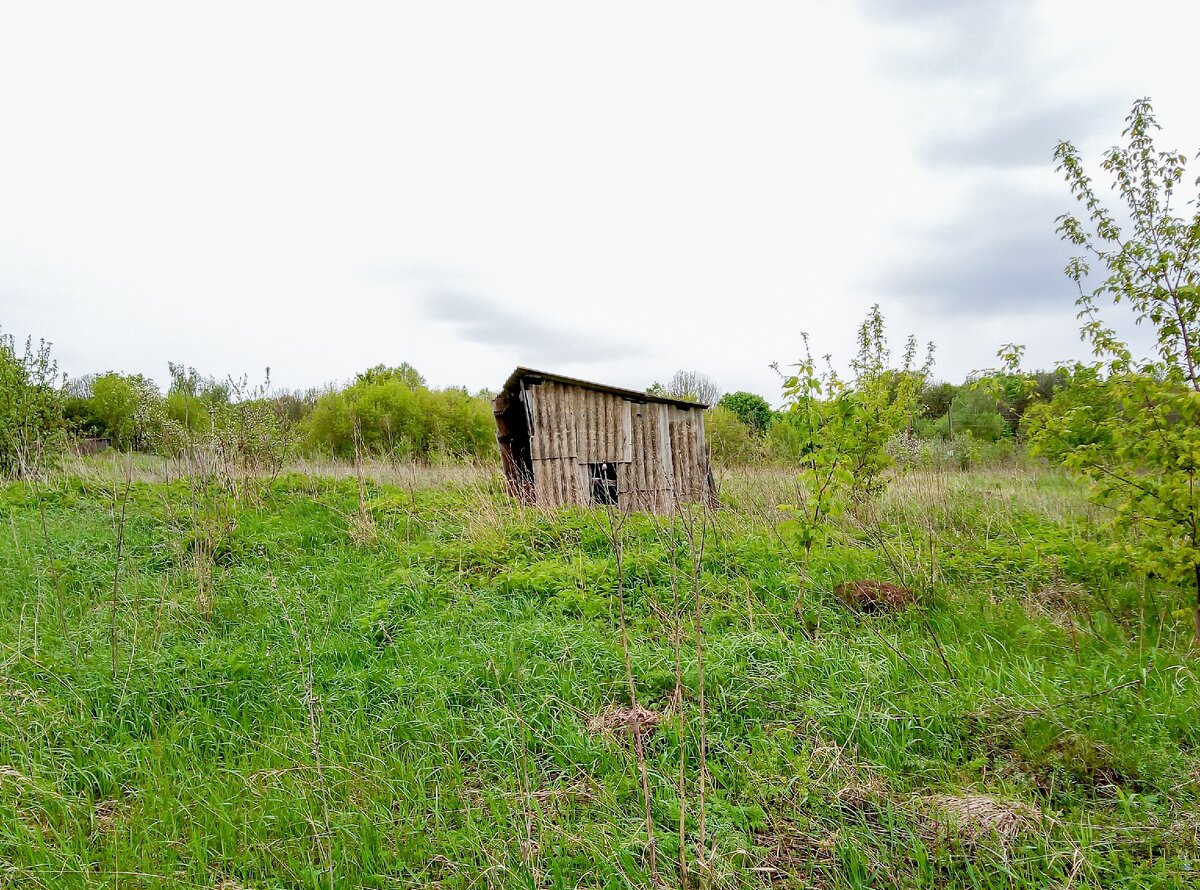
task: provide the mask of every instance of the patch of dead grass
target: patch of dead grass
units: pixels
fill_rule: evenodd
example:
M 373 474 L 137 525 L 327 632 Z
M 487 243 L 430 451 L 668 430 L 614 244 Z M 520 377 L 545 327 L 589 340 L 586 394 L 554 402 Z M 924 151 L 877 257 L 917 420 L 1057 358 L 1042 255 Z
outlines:
M 991 838 L 1006 846 L 1023 834 L 1036 829 L 1045 823 L 1045 818 L 1039 810 L 1023 802 L 1002 799 L 980 794 L 932 795 L 920 797 L 914 801 L 927 815 L 920 824 L 922 838 L 935 843 L 951 838 L 974 844 Z
M 587 726 L 589 732 L 595 735 L 632 738 L 636 733 L 644 737 L 650 735 L 663 720 L 665 716 L 640 705 L 633 707 L 613 703 L 589 720 Z
M 858 612 L 870 614 L 897 611 L 907 608 L 915 604 L 916 598 L 910 590 L 902 586 L 889 582 L 870 579 L 842 583 L 835 588 L 834 593 L 844 604 Z

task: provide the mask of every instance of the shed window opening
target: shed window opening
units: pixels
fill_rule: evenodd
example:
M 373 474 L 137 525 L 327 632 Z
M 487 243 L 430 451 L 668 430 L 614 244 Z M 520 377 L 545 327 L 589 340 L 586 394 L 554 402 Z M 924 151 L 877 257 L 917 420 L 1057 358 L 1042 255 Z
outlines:
M 615 463 L 611 462 L 589 464 L 591 484 L 591 500 L 594 505 L 613 506 L 618 504 L 617 468 Z

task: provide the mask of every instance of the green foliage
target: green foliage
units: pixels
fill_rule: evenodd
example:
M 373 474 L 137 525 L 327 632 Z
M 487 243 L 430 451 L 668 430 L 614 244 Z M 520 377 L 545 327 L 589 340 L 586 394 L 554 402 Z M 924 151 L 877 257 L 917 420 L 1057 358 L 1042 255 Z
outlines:
M 1081 219 L 1067 213 L 1059 218 L 1061 236 L 1084 252 L 1066 267 L 1077 288 L 1083 336 L 1090 341 L 1098 361 L 1092 366 L 1071 368 L 1071 385 L 1036 416 L 1034 445 L 1091 478 L 1097 499 L 1111 509 L 1120 547 L 1143 571 L 1196 585 L 1196 635 L 1200 638 L 1200 413 L 1200 190 L 1183 205 L 1192 207 L 1187 216 L 1177 214 L 1187 158 L 1181 153 L 1156 149 L 1153 134 L 1159 128 L 1148 99 L 1135 102 L 1123 132 L 1127 144 L 1107 150 L 1100 167 L 1112 177 L 1130 223 L 1125 228 L 1099 198 L 1075 146 L 1062 141 L 1056 151 L 1058 168 L 1087 212 Z M 1139 362 L 1101 315 L 1102 305 L 1108 302 L 1127 305 L 1136 322 L 1154 330 L 1157 357 Z M 1105 277 L 1089 290 L 1093 262 Z
M 434 457 L 480 457 L 494 452 L 494 422 L 489 404 L 460 389 L 429 390 L 419 382 L 422 378 L 408 365 L 397 369 L 375 368 L 359 376 L 350 387 L 321 396 L 306 423 L 306 437 L 310 446 L 344 457 L 354 456 L 356 446 L 369 452 L 427 459 Z
M 1196 477 L 1200 458 L 1200 394 L 1185 385 L 1169 382 L 1148 373 L 1125 373 L 1102 378 L 1095 367 L 1081 366 L 1072 369 L 1072 384 L 1036 414 L 1033 427 L 1035 451 L 1092 478 L 1095 500 L 1109 508 L 1109 520 L 1120 533 L 1114 544 L 1131 562 L 1152 575 L 1195 584 L 1200 595 L 1200 488 Z
M 143 450 L 153 441 L 162 412 L 162 396 L 152 382 L 141 375 L 123 375 L 113 371 L 89 379 L 87 383 L 87 394 L 72 399 L 72 410 L 86 418 L 82 425 L 91 434 L 111 438 L 113 447 L 123 450 Z
M 742 465 L 752 462 L 760 455 L 759 440 L 750 427 L 744 423 L 736 412 L 721 404 L 709 410 L 705 420 L 705 429 L 710 455 L 715 462 L 725 467 Z
M 1017 439 L 1026 414 L 1035 403 L 1052 399 L 1054 392 L 1065 383 L 1065 371 L 1058 369 L 1027 374 L 1006 370 L 988 372 L 959 385 L 944 382 L 925 385 L 920 393 L 921 417 L 914 427 L 916 433 L 923 438 L 937 436 L 951 440 L 968 431 L 976 439 L 992 442 L 1005 438 Z M 998 415 L 1004 428 L 998 425 L 994 415 Z
M 807 334 L 803 335 L 806 353 L 793 375 L 784 379 L 784 392 L 791 431 L 796 435 L 801 469 L 799 503 L 789 506 L 794 515 L 793 531 L 807 553 L 822 539 L 830 520 L 840 515 L 853 501 L 878 493 L 883 487 L 883 472 L 895 463 L 887 448 L 892 439 L 910 424 L 918 409 L 918 396 L 932 366 L 932 344 L 923 365 L 916 365 L 917 343 L 913 336 L 908 339 L 900 368 L 890 367 L 891 354 L 887 342 L 882 314 L 876 304 L 858 330 L 859 353 L 851 363 L 854 379 L 844 382 L 832 369 L 819 373 L 808 346 Z
M 226 467 L 237 470 L 241 477 L 242 491 L 257 494 L 259 487 L 270 483 L 281 470 L 285 461 L 293 452 L 297 444 L 294 425 L 289 416 L 270 395 L 270 372 L 267 368 L 264 381 L 260 386 L 250 387 L 246 378 L 230 381 L 229 390 L 232 400 L 215 406 L 214 443 Z
M 193 368 L 170 362 L 171 383 L 166 398 L 166 417 L 174 427 L 174 437 L 212 433 L 215 413 L 230 404 L 230 385 L 209 377 L 203 377 Z
M 998 410 L 1000 404 L 994 394 L 977 383 L 959 387 L 946 414 L 936 422 L 935 430 L 945 438 L 952 439 L 967 434 L 980 442 L 995 442 L 1009 434 L 1011 430 Z
M 936 419 L 944 416 L 948 413 L 959 388 L 955 385 L 947 382 L 930 383 L 922 387 L 919 396 L 919 402 L 922 417 Z
M 211 614 L 199 614 L 192 575 L 194 491 L 187 480 L 132 484 L 120 557 L 114 541 L 114 499 L 125 488 L 89 476 L 0 489 L 0 649 L 7 655 L 0 681 L 0 885 L 40 890 L 121 887 L 511 887 L 651 886 L 635 750 L 629 739 L 593 730 L 588 721 L 628 695 L 613 592 L 617 567 L 598 514 L 514 509 L 498 480 L 465 487 L 367 485 L 367 503 L 379 536 L 366 546 L 351 534 L 359 499 L 356 483 L 284 476 L 256 503 L 232 503 L 229 523 L 211 531 Z M 695 602 L 685 533 L 637 515 L 624 526 L 628 649 L 640 703 L 663 719 L 645 741 L 662 887 L 683 886 L 677 864 L 680 811 L 692 864 L 700 841 L 698 788 L 706 788 L 705 871 L 686 884 L 752 890 L 778 874 L 781 886 L 932 888 L 1183 887 L 1195 884 L 1199 686 L 1179 589 L 1134 583 L 1091 516 L 1078 482 L 1056 472 L 903 478 L 880 498 L 878 535 L 861 534 L 848 517 L 837 542 L 814 553 L 804 589 L 761 492 L 743 509 L 723 505 L 707 531 Z M 839 581 L 887 574 L 897 560 L 921 577 L 937 566 L 918 609 L 882 618 L 846 613 L 830 592 Z M 1020 804 L 1034 815 L 1011 838 L 944 819 L 937 806 L 967 795 Z M 682 634 L 682 688 L 674 688 L 673 597 L 703 626 L 706 755 L 700 753 L 698 642 L 689 620 Z M 748 487 L 763 484 L 758 470 L 729 480 Z
M 809 440 L 807 431 L 798 415 L 785 409 L 777 415 L 773 423 L 769 426 L 764 439 L 766 452 L 774 461 L 785 465 L 796 464 L 804 454 Z
M 723 395 L 717 404 L 721 407 L 725 408 L 736 414 L 739 420 L 757 436 L 762 438 L 775 417 L 775 413 L 766 400 L 760 396 L 748 392 L 740 391 Z
M 52 466 L 60 455 L 65 443 L 65 426 L 62 395 L 57 366 L 50 353 L 50 345 L 41 340 L 36 348 L 31 338 L 26 341 L 23 351 L 18 351 L 14 338 L 0 330 L 0 477 L 14 476 L 19 477 L 35 476 Z
M 398 381 L 410 389 L 417 389 L 426 386 L 426 380 L 413 366 L 405 362 L 395 367 L 390 367 L 382 364 L 374 366 L 356 376 L 356 382 L 370 384 L 377 384 Z
M 277 391 L 270 396 L 277 414 L 292 423 L 297 424 L 306 419 L 313 411 L 319 398 L 326 391 L 316 388 L 311 388 L 304 390 L 289 390 Z

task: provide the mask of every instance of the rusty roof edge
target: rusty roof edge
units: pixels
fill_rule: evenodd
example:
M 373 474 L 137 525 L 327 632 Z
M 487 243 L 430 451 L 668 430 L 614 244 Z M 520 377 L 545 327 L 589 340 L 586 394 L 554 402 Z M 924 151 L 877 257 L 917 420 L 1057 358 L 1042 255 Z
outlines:
M 521 380 L 528 377 L 537 377 L 555 382 L 609 393 L 639 402 L 667 404 L 689 409 L 707 409 L 710 405 L 669 397 L 652 395 L 643 391 L 634 390 L 585 380 L 551 372 L 518 366 L 507 379 L 502 388 L 503 393 L 509 391 Z

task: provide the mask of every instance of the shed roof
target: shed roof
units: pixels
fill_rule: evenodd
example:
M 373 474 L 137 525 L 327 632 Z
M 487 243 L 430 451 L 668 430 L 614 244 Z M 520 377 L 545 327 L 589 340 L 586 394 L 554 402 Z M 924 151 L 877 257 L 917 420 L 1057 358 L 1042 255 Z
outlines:
M 709 407 L 707 404 L 670 397 L 652 395 L 642 391 L 632 390 L 524 367 L 517 367 L 505 382 L 501 392 L 510 392 L 522 381 L 540 382 L 544 380 L 608 393 L 640 402 L 668 404 L 687 409 L 697 408 L 702 409 Z

